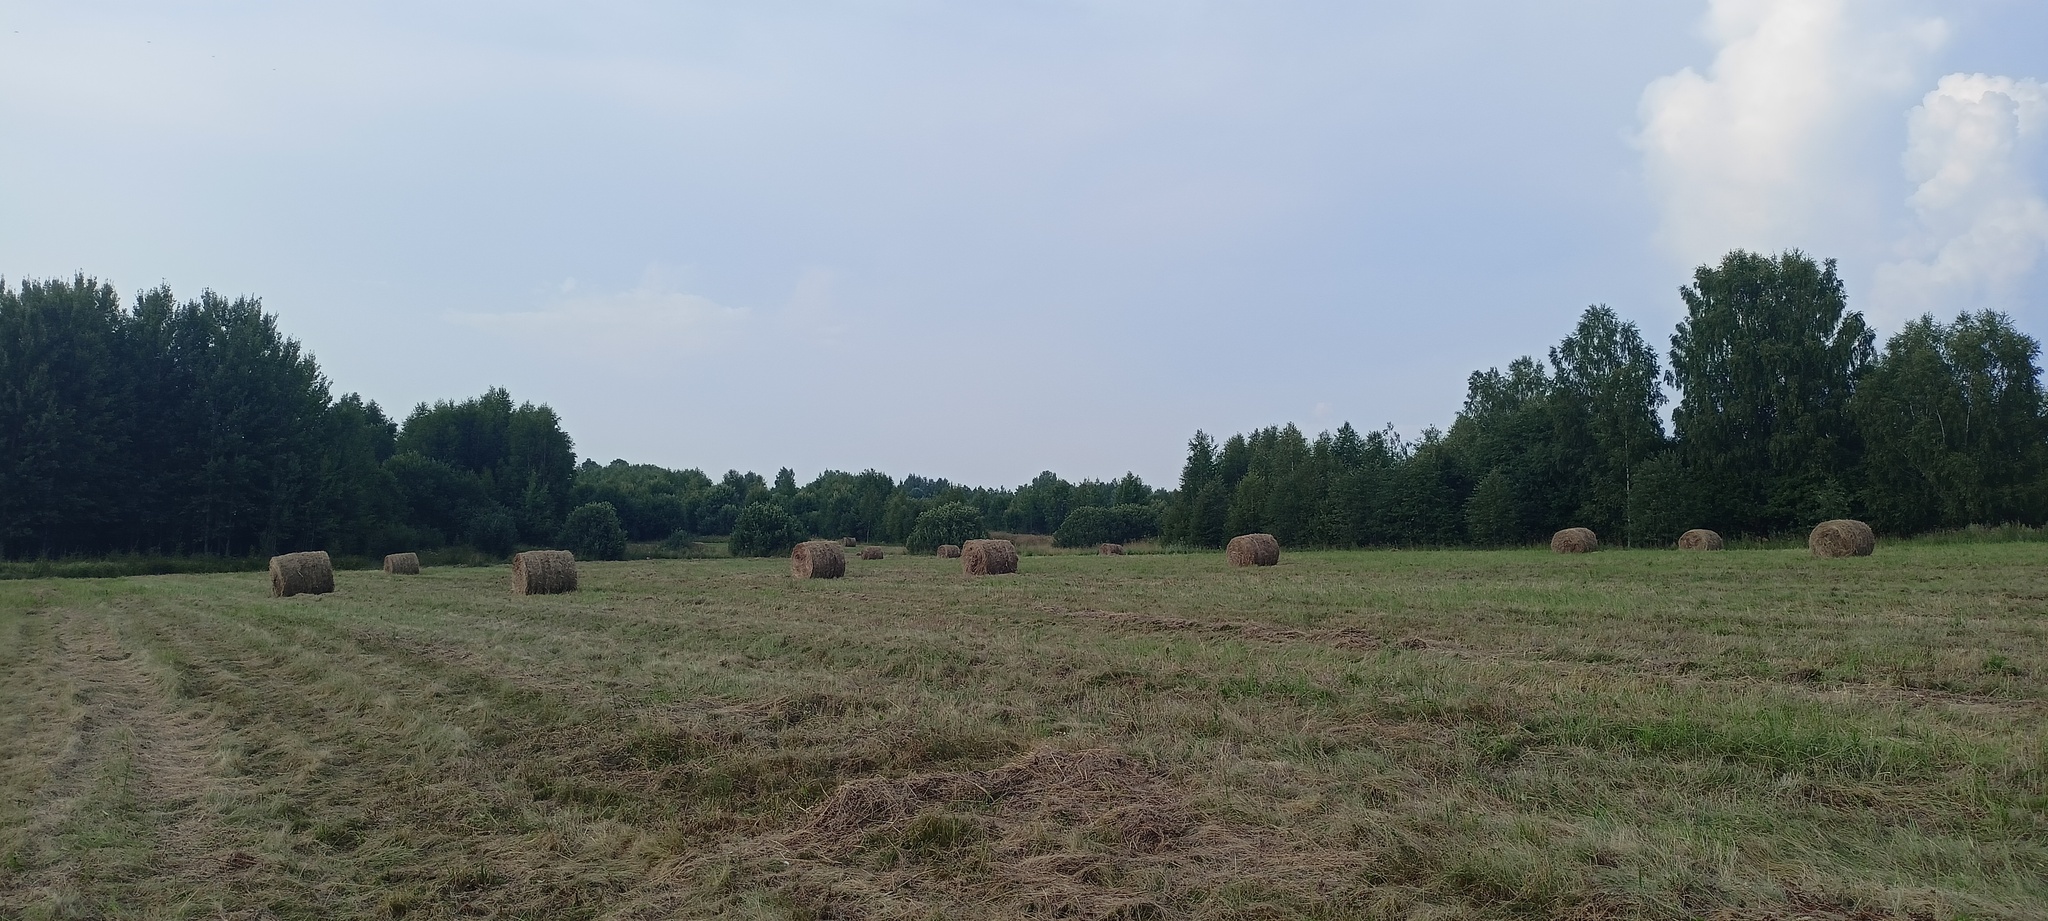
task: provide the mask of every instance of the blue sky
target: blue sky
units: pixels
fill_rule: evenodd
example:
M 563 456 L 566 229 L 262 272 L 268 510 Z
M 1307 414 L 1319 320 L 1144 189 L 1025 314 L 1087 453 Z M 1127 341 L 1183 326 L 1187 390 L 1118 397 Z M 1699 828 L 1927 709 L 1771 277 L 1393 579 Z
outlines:
M 1544 352 L 1590 303 L 1608 303 L 1665 345 L 1691 268 L 1731 248 L 1800 249 L 1841 260 L 1853 303 L 1887 333 L 1922 310 L 2005 309 L 2036 337 L 2048 335 L 2048 3 L 1865 0 L 1308 3 L 190 4 L 0 4 L 0 272 L 11 279 L 89 271 L 130 292 L 158 284 L 260 296 L 336 381 L 394 410 L 498 387 L 559 409 L 584 456 L 723 469 L 879 469 L 1002 486 L 1051 468 L 1071 478 L 1138 474 L 1170 485 L 1188 437 L 1292 421 L 1306 428 L 1448 425 L 1470 371 Z

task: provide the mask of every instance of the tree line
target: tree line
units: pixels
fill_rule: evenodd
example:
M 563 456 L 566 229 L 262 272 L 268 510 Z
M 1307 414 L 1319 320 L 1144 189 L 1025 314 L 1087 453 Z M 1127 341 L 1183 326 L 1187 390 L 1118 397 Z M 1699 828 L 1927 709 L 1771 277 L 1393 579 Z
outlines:
M 1670 338 L 1667 366 L 1637 328 L 1604 306 L 1591 306 L 1544 360 L 1531 356 L 1469 375 L 1464 405 L 1448 431 L 1428 429 L 1412 440 L 1388 428 L 1362 434 L 1348 424 L 1311 440 L 1291 424 L 1233 436 L 1220 445 L 1201 431 L 1191 441 L 1180 482 L 1161 519 L 1166 542 L 1211 548 L 1240 533 L 1264 531 L 1297 546 L 1510 545 L 1538 541 L 1564 526 L 1591 527 L 1605 539 L 1667 547 L 1686 529 L 1705 526 L 1734 537 L 1793 533 L 1829 518 L 1858 517 L 1891 534 L 2007 522 L 2039 525 L 2048 519 L 2048 412 L 2040 387 L 2039 344 L 1995 311 L 1966 312 L 1945 323 L 1927 315 L 1909 323 L 1879 350 L 1862 314 L 1849 309 L 1836 265 L 1793 251 L 1774 256 L 1738 251 L 1698 270 L 1680 293 L 1687 311 Z M 1675 392 L 1668 433 L 1661 411 Z

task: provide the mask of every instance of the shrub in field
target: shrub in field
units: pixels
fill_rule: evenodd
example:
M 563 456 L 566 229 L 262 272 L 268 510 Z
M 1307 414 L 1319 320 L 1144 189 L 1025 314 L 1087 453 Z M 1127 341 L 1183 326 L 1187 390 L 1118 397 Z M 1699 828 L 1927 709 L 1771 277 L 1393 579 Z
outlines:
M 980 512 L 970 505 L 955 502 L 938 505 L 920 514 L 905 542 L 909 553 L 918 555 L 931 554 L 940 546 L 946 544 L 964 545 L 968 540 L 985 538 L 988 532 Z
M 1158 514 L 1148 505 L 1124 504 L 1107 508 L 1086 506 L 1073 509 L 1052 536 L 1056 547 L 1086 547 L 1104 543 L 1123 543 L 1159 534 Z
M 729 552 L 735 557 L 765 557 L 786 555 L 808 536 L 795 518 L 780 506 L 771 502 L 758 502 L 748 505 L 740 512 L 733 526 L 728 543 Z
M 571 511 L 558 538 L 559 542 L 581 559 L 594 560 L 619 560 L 624 558 L 627 536 L 615 507 L 611 503 L 602 501 L 584 504 Z

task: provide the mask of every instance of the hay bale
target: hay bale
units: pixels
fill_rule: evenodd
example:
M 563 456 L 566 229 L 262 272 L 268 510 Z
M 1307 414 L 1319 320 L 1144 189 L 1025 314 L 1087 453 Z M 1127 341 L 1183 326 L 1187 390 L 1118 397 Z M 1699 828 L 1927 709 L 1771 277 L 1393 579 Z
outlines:
M 1681 550 L 1718 551 L 1724 549 L 1724 539 L 1715 531 L 1708 529 L 1692 529 L 1682 533 L 1676 546 Z
M 307 551 L 273 556 L 269 562 L 272 597 L 287 597 L 298 594 L 324 594 L 334 591 L 333 569 L 329 555 L 324 551 Z
M 845 558 L 841 544 L 826 540 L 814 540 L 800 543 L 793 549 L 791 559 L 791 575 L 798 579 L 830 579 L 843 577 L 845 570 Z
M 1230 565 L 1239 567 L 1276 565 L 1279 559 L 1280 548 L 1276 537 L 1266 533 L 1254 533 L 1231 538 L 1226 549 L 1226 557 Z
M 885 554 L 883 548 L 874 546 L 869 546 L 860 549 L 859 554 L 859 558 L 863 560 L 878 560 L 884 558 Z
M 857 539 L 853 537 L 843 537 L 841 541 L 842 546 L 846 548 L 852 548 L 857 546 Z
M 950 559 L 962 557 L 962 550 L 958 545 L 948 544 L 943 544 L 936 548 L 935 555 L 939 558 Z
M 416 553 L 408 552 L 387 555 L 384 559 L 383 566 L 383 572 L 390 574 L 418 574 L 420 570 L 420 562 Z
M 1857 520 L 1840 519 L 1823 522 L 1815 527 L 1809 537 L 1809 549 L 1814 558 L 1835 558 L 1872 555 L 1875 545 L 1875 535 L 1869 525 Z
M 961 549 L 961 557 L 963 561 L 963 572 L 969 575 L 1013 574 L 1018 572 L 1019 555 L 1014 544 L 1010 540 L 992 539 L 976 539 L 965 542 Z
M 1121 544 L 1104 542 L 1098 545 L 1098 555 L 1125 555 L 1125 549 Z
M 1551 540 L 1551 548 L 1555 553 L 1568 554 L 1595 552 L 1598 548 L 1597 535 L 1591 530 L 1580 526 L 1557 531 Z
M 572 552 L 559 550 L 534 550 L 515 554 L 512 566 L 512 590 L 515 595 L 540 595 L 573 592 L 578 589 L 578 573 L 576 561 Z

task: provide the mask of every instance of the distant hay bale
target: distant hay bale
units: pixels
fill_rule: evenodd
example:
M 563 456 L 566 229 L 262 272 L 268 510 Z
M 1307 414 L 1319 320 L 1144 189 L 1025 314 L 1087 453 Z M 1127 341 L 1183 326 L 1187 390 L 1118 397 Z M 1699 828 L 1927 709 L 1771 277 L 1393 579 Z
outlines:
M 1098 545 L 1098 555 L 1125 555 L 1125 549 L 1121 544 L 1105 542 Z
M 960 546 L 951 544 L 943 544 L 936 548 L 935 555 L 940 558 L 951 559 L 961 557 L 962 551 Z
M 843 577 L 846 563 L 841 543 L 825 540 L 813 540 L 797 544 L 791 554 L 791 575 L 798 579 L 830 579 Z
M 1226 557 L 1230 565 L 1239 567 L 1276 565 L 1280 555 L 1280 547 L 1277 540 L 1273 535 L 1265 533 L 1254 533 L 1231 538 L 1226 549 Z
M 1715 531 L 1708 529 L 1691 529 L 1681 535 L 1677 544 L 1679 550 L 1719 551 L 1724 549 L 1724 539 Z
M 1019 553 L 1010 540 L 994 539 L 967 540 L 960 550 L 964 572 L 969 575 L 1013 574 L 1018 572 Z
M 383 572 L 390 574 L 418 574 L 420 570 L 420 560 L 415 552 L 388 554 L 383 560 Z
M 852 548 L 857 546 L 857 539 L 853 537 L 843 537 L 841 541 L 842 546 L 846 548 Z
M 287 597 L 298 594 L 326 594 L 334 591 L 333 567 L 329 556 L 325 551 L 307 551 L 273 556 L 269 562 L 272 597 Z
M 1591 530 L 1580 526 L 1557 531 L 1551 540 L 1551 549 L 1556 553 L 1565 554 L 1588 553 L 1596 551 L 1598 547 L 1597 535 Z
M 512 590 L 515 595 L 541 595 L 573 592 L 578 589 L 578 573 L 576 560 L 572 552 L 559 550 L 532 550 L 514 555 L 512 567 Z
M 1870 526 L 1861 521 L 1848 519 L 1824 521 L 1815 527 L 1809 537 L 1810 553 L 1817 558 L 1835 558 L 1872 555 L 1875 545 L 1875 536 Z
M 885 554 L 883 548 L 874 546 L 869 546 L 860 549 L 859 554 L 859 558 L 863 560 L 876 560 L 884 558 Z

